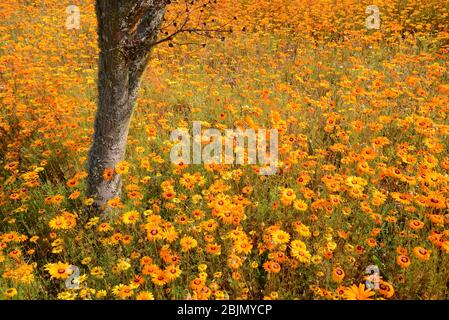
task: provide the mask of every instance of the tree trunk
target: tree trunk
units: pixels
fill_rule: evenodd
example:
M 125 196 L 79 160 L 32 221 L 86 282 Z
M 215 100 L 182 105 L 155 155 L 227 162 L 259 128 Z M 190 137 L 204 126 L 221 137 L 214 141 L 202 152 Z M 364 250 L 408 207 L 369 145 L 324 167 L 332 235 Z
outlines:
M 100 53 L 98 67 L 98 105 L 95 119 L 93 143 L 89 153 L 88 169 L 87 194 L 93 198 L 96 208 L 103 210 L 109 199 L 120 196 L 121 182 L 121 176 L 116 174 L 109 180 L 103 179 L 103 174 L 106 168 L 114 169 L 117 163 L 124 159 L 130 122 L 136 100 L 141 78 L 149 59 L 149 53 L 156 39 L 165 12 L 165 8 L 167 4 L 165 0 L 96 0 L 96 10 L 98 25 L 98 38 Z

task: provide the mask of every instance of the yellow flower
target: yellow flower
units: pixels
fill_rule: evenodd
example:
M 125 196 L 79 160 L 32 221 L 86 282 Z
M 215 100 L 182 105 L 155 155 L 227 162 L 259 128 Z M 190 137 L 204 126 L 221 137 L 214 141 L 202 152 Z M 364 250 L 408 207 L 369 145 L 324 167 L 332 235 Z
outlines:
M 122 299 L 125 299 L 130 297 L 133 295 L 133 291 L 132 287 L 127 285 L 121 284 L 114 286 L 113 291 L 112 289 L 113 294 L 117 296 Z
M 298 232 L 299 235 L 303 237 L 310 237 L 311 235 L 310 229 L 304 224 L 300 222 L 294 222 L 293 225 L 295 231 Z
M 309 263 L 311 258 L 311 255 L 307 250 L 305 243 L 300 240 L 293 240 L 290 245 L 291 245 L 291 255 L 298 260 L 303 263 Z
M 134 210 L 133 211 L 129 211 L 123 214 L 122 219 L 123 223 L 128 224 L 135 224 L 140 218 L 140 213 Z
M 295 209 L 302 212 L 306 211 L 308 207 L 307 203 L 306 203 L 302 200 L 299 199 L 294 201 L 293 205 Z
M 118 263 L 117 264 L 117 269 L 120 271 L 124 271 L 128 270 L 131 266 L 131 264 L 127 261 L 124 259 L 120 259 Z
M 118 162 L 115 168 L 115 172 L 118 174 L 127 174 L 129 170 L 129 166 L 127 162 L 125 161 L 120 161 L 122 162 Z
M 68 229 L 69 227 L 69 226 L 64 216 L 63 215 L 59 215 L 50 220 L 49 224 L 50 228 L 55 229 L 53 230 Z
M 322 256 L 316 255 L 315 255 L 311 257 L 311 262 L 314 264 L 320 264 L 322 261 Z
M 365 289 L 365 284 L 359 284 L 358 288 L 354 283 L 353 285 L 345 290 L 344 297 L 347 300 L 371 300 L 371 297 L 376 294 L 370 289 Z
M 196 247 L 197 245 L 197 241 L 193 238 L 189 236 L 185 236 L 187 237 L 183 237 L 180 241 L 180 244 L 183 252 L 189 251 Z
M 202 196 L 198 194 L 197 194 L 192 196 L 192 200 L 193 204 L 197 204 L 200 200 L 201 202 Z
M 93 268 L 92 268 L 90 272 L 90 274 L 94 276 L 99 278 L 103 278 L 105 274 L 105 273 L 101 267 L 97 266 Z
M 14 288 L 10 288 L 4 291 L 4 296 L 9 299 L 13 298 L 16 294 L 17 296 L 17 290 Z
M 50 263 L 46 265 L 45 266 L 45 270 L 48 271 L 51 276 L 51 278 L 60 279 L 66 279 L 73 271 L 68 263 L 58 262 L 56 263 Z
M 77 293 L 73 291 L 63 291 L 65 292 L 58 293 L 57 298 L 61 300 L 73 300 L 77 297 Z
M 278 244 L 283 244 L 288 243 L 290 239 L 290 235 L 286 232 L 282 230 L 277 230 L 272 233 L 272 239 L 273 243 Z
M 89 206 L 93 204 L 94 203 L 94 199 L 92 198 L 89 198 L 85 199 L 83 203 L 85 204 L 83 205 Z
M 138 293 L 136 297 L 136 300 L 154 300 L 154 296 L 151 292 L 147 291 L 143 291 L 139 293 Z
M 165 269 L 165 273 L 170 281 L 171 281 L 177 278 L 181 275 L 182 272 L 178 265 L 170 265 Z
M 285 188 L 281 190 L 281 199 L 282 204 L 286 205 L 290 205 L 296 198 L 296 195 L 293 189 L 289 188 Z

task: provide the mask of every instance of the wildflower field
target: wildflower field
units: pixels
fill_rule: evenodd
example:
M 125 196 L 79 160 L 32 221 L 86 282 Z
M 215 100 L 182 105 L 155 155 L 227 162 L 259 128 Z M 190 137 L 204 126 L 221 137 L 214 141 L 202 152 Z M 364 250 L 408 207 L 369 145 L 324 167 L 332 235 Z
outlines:
M 104 180 L 118 173 L 124 178 L 122 195 L 107 202 L 113 214 L 96 216 L 90 208 L 94 200 L 86 197 L 86 162 L 92 137 L 97 98 L 97 25 L 93 0 L 1 0 L 0 5 L 0 299 L 449 299 L 449 0 L 219 0 L 208 13 L 210 19 L 229 24 L 234 32 L 210 38 L 184 34 L 173 43 L 163 43 L 155 48 L 144 78 L 130 129 L 126 159 L 116 167 L 104 171 Z M 276 175 L 262 176 L 258 165 L 174 165 L 170 160 L 170 133 L 177 128 L 192 128 L 192 121 L 201 121 L 203 128 L 276 128 L 279 133 L 279 163 Z M 80 30 L 66 29 L 66 7 L 73 4 L 81 8 Z M 367 5 L 379 7 L 380 29 L 366 29 Z M 378 270 L 378 280 L 371 277 L 371 270 Z

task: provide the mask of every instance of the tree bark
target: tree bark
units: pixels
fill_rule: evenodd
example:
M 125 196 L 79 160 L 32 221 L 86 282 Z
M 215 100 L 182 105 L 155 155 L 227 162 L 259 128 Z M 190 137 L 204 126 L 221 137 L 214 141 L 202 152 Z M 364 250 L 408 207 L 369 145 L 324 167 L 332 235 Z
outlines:
M 100 52 L 98 66 L 98 103 L 94 126 L 94 133 L 93 142 L 89 153 L 88 168 L 87 194 L 94 199 L 94 206 L 99 209 L 105 209 L 108 200 L 120 195 L 121 185 L 121 177 L 117 173 L 109 180 L 103 179 L 103 174 L 106 168 L 114 169 L 117 163 L 124 159 L 130 122 L 140 85 L 140 79 L 148 63 L 151 49 L 157 37 L 167 4 L 167 0 L 96 0 L 96 10 L 98 26 L 98 40 Z

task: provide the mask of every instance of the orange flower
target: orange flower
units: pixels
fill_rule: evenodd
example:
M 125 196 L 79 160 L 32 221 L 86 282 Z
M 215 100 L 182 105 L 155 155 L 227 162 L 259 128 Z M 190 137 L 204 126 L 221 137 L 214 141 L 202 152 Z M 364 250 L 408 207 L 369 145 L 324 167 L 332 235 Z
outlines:
M 111 180 L 114 174 L 114 169 L 110 168 L 106 168 L 103 173 L 103 179 L 107 181 Z
M 51 198 L 51 202 L 54 204 L 58 204 L 61 203 L 61 202 L 64 198 L 64 196 L 60 195 L 56 195 Z
M 153 261 L 151 257 L 147 256 L 143 256 L 140 260 L 140 264 L 143 265 L 148 265 L 152 263 Z
M 419 260 L 423 261 L 426 261 L 430 259 L 431 251 L 419 246 L 418 246 L 413 249 L 414 256 L 415 255 Z
M 377 241 L 373 238 L 368 238 L 366 241 L 367 244 L 371 247 L 375 247 L 377 245 Z
M 79 181 L 77 179 L 73 178 L 68 180 L 67 179 L 66 185 L 71 188 L 72 188 L 76 187 L 79 183 Z
M 279 263 L 272 261 L 265 261 L 263 265 L 264 270 L 270 273 L 278 273 L 281 271 L 281 267 Z
M 116 197 L 111 199 L 106 203 L 111 207 L 114 208 L 122 208 L 123 206 L 122 202 L 121 202 L 120 198 Z
M 186 252 L 191 250 L 197 247 L 197 241 L 193 238 L 189 236 L 185 236 L 187 237 L 183 237 L 180 241 L 180 244 L 183 252 Z
M 116 286 L 113 289 L 113 294 L 117 296 L 122 299 L 125 299 L 131 297 L 133 294 L 133 290 L 131 286 L 121 284 Z
M 410 258 L 408 256 L 404 255 L 398 255 L 396 259 L 396 263 L 402 268 L 408 268 L 410 265 Z
M 395 292 L 393 286 L 389 283 L 385 281 L 381 280 L 380 279 L 379 287 L 379 291 L 386 299 L 391 298 L 394 294 Z
M 416 220 L 410 220 L 408 224 L 410 228 L 414 230 L 418 230 L 423 228 L 424 224 L 422 221 Z
M 339 283 L 344 280 L 345 274 L 345 273 L 343 269 L 339 267 L 335 267 L 337 268 L 334 268 L 332 274 L 332 278 L 335 282 Z
M 76 199 L 80 196 L 80 192 L 77 190 L 73 192 L 69 195 L 68 199 L 69 198 L 70 200 L 74 200 Z
M 207 244 L 206 248 L 206 252 L 211 254 L 213 255 L 217 255 L 217 256 L 221 254 L 221 246 L 217 244 Z
M 159 286 L 163 286 L 169 282 L 170 280 L 170 278 L 164 270 L 155 271 L 155 272 L 156 273 L 152 274 L 152 281 L 155 285 Z

